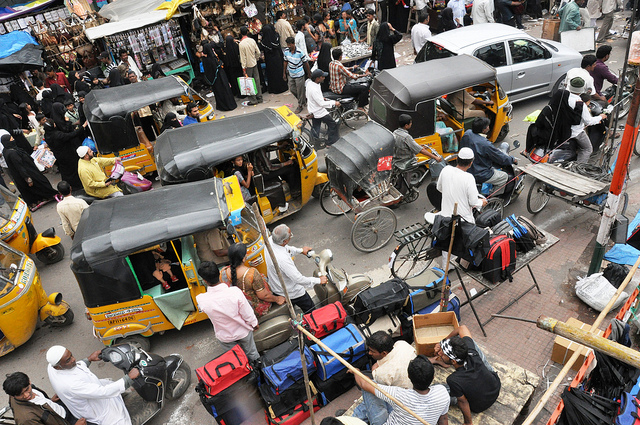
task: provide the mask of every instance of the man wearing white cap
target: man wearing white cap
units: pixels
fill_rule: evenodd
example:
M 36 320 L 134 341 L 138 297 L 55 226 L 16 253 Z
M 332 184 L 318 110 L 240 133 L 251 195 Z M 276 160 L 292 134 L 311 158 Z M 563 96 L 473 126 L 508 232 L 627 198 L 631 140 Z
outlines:
M 61 345 L 52 346 L 47 352 L 46 357 L 48 364 L 48 376 L 53 389 L 74 417 L 86 419 L 87 423 L 98 425 L 131 425 L 131 420 L 121 395 L 132 383 L 132 380 L 140 375 L 139 370 L 135 368 L 122 378 L 114 382 L 107 379 L 100 379 L 88 369 L 91 362 L 99 360 L 100 349 L 93 353 L 86 359 L 77 362 L 70 351 Z
M 108 181 L 103 169 L 108 166 L 112 166 L 116 163 L 117 157 L 112 158 L 94 157 L 93 151 L 86 146 L 81 146 L 77 148 L 77 153 L 79 157 L 78 166 L 78 174 L 83 185 L 85 192 L 90 196 L 102 199 L 120 196 L 124 196 L 114 180 Z

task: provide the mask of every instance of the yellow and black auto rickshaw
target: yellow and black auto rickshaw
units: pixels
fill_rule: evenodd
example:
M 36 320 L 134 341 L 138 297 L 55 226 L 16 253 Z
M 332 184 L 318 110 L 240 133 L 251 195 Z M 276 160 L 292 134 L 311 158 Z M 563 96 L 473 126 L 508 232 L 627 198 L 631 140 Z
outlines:
M 102 90 L 93 90 L 85 96 L 84 110 L 99 156 L 110 157 L 119 156 L 127 171 L 138 171 L 145 175 L 156 170 L 153 154 L 153 146 L 162 125 L 157 112 L 160 108 L 157 104 L 169 100 L 178 98 L 184 105 L 195 101 L 199 106 L 201 122 L 215 119 L 215 113 L 211 104 L 201 97 L 181 79 L 175 76 L 157 79 Z
M 248 199 L 247 203 L 257 202 L 265 221 L 269 223 L 295 213 L 309 201 L 312 195 L 319 196 L 322 185 L 328 181 L 326 174 L 318 171 L 318 160 L 316 152 L 300 133 L 299 126 L 300 118 L 287 107 L 283 106 L 276 109 L 269 108 L 256 112 L 206 123 L 200 123 L 164 132 L 158 139 L 155 149 L 155 156 L 159 176 L 163 185 L 177 184 L 205 179 L 215 176 L 229 176 L 232 168 L 231 160 L 239 156 L 253 164 L 254 175 L 251 190 L 252 199 Z M 288 161 L 292 164 L 284 166 Z
M 50 326 L 65 326 L 70 324 L 74 318 L 73 312 L 67 303 L 63 301 L 61 293 L 54 293 L 47 295 L 42 286 L 39 274 L 33 261 L 28 256 L 0 241 L 0 356 L 7 354 L 26 342 L 34 333 L 39 320 Z
M 487 138 L 493 142 L 500 141 L 508 134 L 511 117 L 512 107 L 505 92 L 499 86 L 495 69 L 477 58 L 467 55 L 459 55 L 382 71 L 374 80 L 370 90 L 370 107 L 369 114 L 373 120 L 383 125 L 392 131 L 398 128 L 398 117 L 402 114 L 410 114 L 413 119 L 413 124 L 409 132 L 419 144 L 430 146 L 446 159 L 455 159 L 459 148 L 458 143 L 465 130 L 470 129 L 474 117 L 465 116 L 465 110 L 457 110 L 452 99 L 456 96 L 470 98 L 467 94 L 493 102 L 493 105 L 479 107 L 491 121 L 490 131 Z M 419 153 L 418 162 L 427 166 L 427 158 Z
M 193 234 L 221 229 L 235 241 L 244 243 L 247 247 L 248 264 L 266 274 L 266 264 L 264 258 L 264 243 L 255 218 L 250 208 L 245 207 L 237 178 L 231 177 L 226 179 L 215 178 L 204 181 L 166 187 L 130 196 L 110 199 L 94 203 L 82 215 L 71 249 L 71 267 L 80 288 L 89 317 L 93 324 L 94 335 L 107 345 L 115 341 L 132 340 L 149 347 L 149 340 L 145 337 L 208 319 L 206 314 L 198 310 L 196 296 L 207 291 L 207 286 L 196 273 L 200 263 Z M 253 335 L 260 351 L 287 339 L 291 333 L 286 306 L 274 306 L 267 315 L 260 317 L 260 329 Z M 158 264 L 158 255 L 170 262 L 171 272 L 176 279 L 168 290 L 153 274 Z

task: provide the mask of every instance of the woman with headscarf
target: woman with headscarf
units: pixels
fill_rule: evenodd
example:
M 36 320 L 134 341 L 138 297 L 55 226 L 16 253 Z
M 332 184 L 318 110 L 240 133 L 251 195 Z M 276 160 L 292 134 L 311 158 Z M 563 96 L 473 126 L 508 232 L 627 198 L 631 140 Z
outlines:
M 54 102 L 57 102 L 64 103 L 65 100 L 69 99 L 73 99 L 72 95 L 64 90 L 60 85 L 54 83 L 50 85 L 50 87 Z
M 9 134 L 13 136 L 18 147 L 26 153 L 30 154 L 33 150 L 33 148 L 24 135 L 21 125 L 22 119 L 19 108 L 14 103 L 7 103 L 4 99 L 0 98 L 0 129 L 6 130 Z
M 50 117 L 52 112 L 52 106 L 54 102 L 53 99 L 53 92 L 50 90 L 46 90 L 42 92 L 42 99 L 40 102 L 40 107 L 42 111 L 42 112 L 46 117 Z
M 441 11 L 440 20 L 440 27 L 443 32 L 451 30 L 458 28 L 454 20 L 453 10 L 448 7 Z
M 16 142 L 11 135 L 5 134 L 0 139 L 4 147 L 3 154 L 9 170 L 14 179 L 14 183 L 20 192 L 21 196 L 33 212 L 48 202 L 53 200 L 57 192 L 52 187 L 47 178 L 39 171 L 30 155 L 17 147 Z
M 52 106 L 52 112 L 50 118 L 55 122 L 56 126 L 60 131 L 69 132 L 73 131 L 73 127 L 71 123 L 65 119 L 66 108 L 63 104 L 59 102 L 55 102 Z
M 160 130 L 161 134 L 167 130 L 175 128 L 179 128 L 183 126 L 182 125 L 178 119 L 176 114 L 172 112 L 168 112 L 165 117 L 163 124 Z
M 266 67 L 266 78 L 269 93 L 275 94 L 279 94 L 288 90 L 288 84 L 283 78 L 283 70 L 284 56 L 280 44 L 279 34 L 275 31 L 274 25 L 269 24 L 265 24 L 261 31 L 262 37 L 260 45 L 264 53 L 264 59 Z
M 110 70 L 108 77 L 109 85 L 109 87 L 116 87 L 124 85 L 124 82 L 121 75 L 121 71 L 117 68 L 119 67 L 115 67 Z
M 378 69 L 381 71 L 385 69 L 396 68 L 396 63 L 394 51 L 394 45 L 402 39 L 402 34 L 393 28 L 393 26 L 387 22 L 382 22 L 379 27 L 379 31 L 376 37 L 373 48 L 375 58 L 378 62 Z
M 205 79 L 211 86 L 215 96 L 216 108 L 221 111 L 228 111 L 236 109 L 237 105 L 232 92 L 228 78 L 220 60 L 214 50 L 214 43 L 211 42 L 203 46 L 203 55 L 201 58 L 203 66 Z
M 56 164 L 61 175 L 62 180 L 66 181 L 75 189 L 79 189 L 83 187 L 78 174 L 78 158 L 76 150 L 82 143 L 84 136 L 84 128 L 79 126 L 76 130 L 65 131 L 60 128 L 54 120 L 46 119 L 44 126 L 46 143 L 56 158 Z
M 332 47 L 330 43 L 325 42 L 321 45 L 318 56 L 317 61 L 318 68 L 327 73 L 329 73 L 329 65 L 332 60 L 331 51 Z M 327 76 L 321 84 L 322 92 L 330 91 L 329 87 L 330 83 L 330 76 Z
M 237 97 L 241 97 L 239 87 L 236 79 L 243 76 L 242 65 L 241 67 L 240 58 L 239 47 L 232 35 L 228 35 L 225 39 L 225 55 L 223 60 L 226 72 L 231 85 L 232 92 Z

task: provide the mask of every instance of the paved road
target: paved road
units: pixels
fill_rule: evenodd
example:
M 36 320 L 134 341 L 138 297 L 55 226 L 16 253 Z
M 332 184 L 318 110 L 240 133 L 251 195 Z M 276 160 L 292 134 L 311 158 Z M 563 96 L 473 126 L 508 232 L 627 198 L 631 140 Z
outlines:
M 11 371 L 22 370 L 29 374 L 33 383 L 46 390 L 51 390 L 46 373 L 45 352 L 51 345 L 62 344 L 70 348 L 77 358 L 81 358 L 102 347 L 101 343 L 92 336 L 90 322 L 84 318 L 82 298 L 70 269 L 68 256 L 58 264 L 47 266 L 37 263 L 46 291 L 62 291 L 66 300 L 71 304 L 76 314 L 76 320 L 69 328 L 55 329 L 42 328 L 37 331 L 31 340 L 0 360 L 0 378 Z M 386 279 L 389 273 L 386 267 L 392 244 L 377 252 L 369 254 L 360 253 L 353 248 L 349 239 L 351 222 L 343 217 L 329 217 L 321 209 L 317 200 L 312 200 L 303 210 L 283 221 L 292 228 L 294 236 L 292 243 L 299 246 L 308 245 L 318 248 L 332 248 L 335 264 L 349 272 L 370 272 L 378 279 Z M 153 351 L 163 355 L 178 352 L 184 355 L 188 363 L 194 368 L 206 363 L 216 352 L 217 344 L 208 321 L 189 326 L 180 331 L 172 331 L 153 337 Z M 181 400 L 169 403 L 166 409 L 152 422 L 156 424 L 167 423 L 176 424 L 209 423 L 210 419 L 201 406 L 194 391 L 190 389 Z M 581 210 L 558 201 L 551 201 L 547 208 L 535 217 L 534 221 L 544 227 L 559 226 L 564 222 L 570 222 L 576 214 L 584 214 Z M 529 113 L 544 106 L 548 100 L 547 96 L 515 104 L 508 142 L 518 138 L 524 144 L 527 125 L 521 121 Z M 423 187 L 420 197 L 414 204 L 400 206 L 395 212 L 398 218 L 398 229 L 420 220 L 425 210 L 430 208 Z M 41 231 L 52 225 L 59 235 L 63 233 L 54 205 L 49 205 L 34 214 L 34 222 L 37 229 Z M 100 363 L 91 367 L 99 377 L 120 378 L 120 372 L 108 364 Z M 623 40 L 618 40 L 613 43 L 616 47 L 610 66 L 614 69 L 621 67 Z M 526 215 L 526 201 L 527 187 L 520 199 L 506 212 Z M 300 258 L 296 261 L 303 273 L 310 273 L 314 270 L 310 260 Z M 149 212 L 141 204 L 139 214 L 142 221 Z M 71 243 L 69 238 L 63 235 L 63 241 L 68 253 Z M 631 205 L 630 210 L 634 215 L 637 210 L 637 205 Z M 593 223 L 599 221 L 599 216 L 593 214 Z M 633 158 L 632 167 L 637 166 L 637 159 Z M 58 176 L 49 176 L 57 182 Z M 183 203 L 188 207 L 188 200 Z

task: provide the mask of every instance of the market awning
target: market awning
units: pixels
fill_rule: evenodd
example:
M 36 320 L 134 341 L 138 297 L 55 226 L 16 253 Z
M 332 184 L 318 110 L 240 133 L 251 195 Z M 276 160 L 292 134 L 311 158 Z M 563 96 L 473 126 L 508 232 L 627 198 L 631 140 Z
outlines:
M 166 11 L 162 10 L 153 10 L 153 11 L 138 15 L 131 18 L 115 22 L 111 22 L 95 27 L 86 29 L 85 34 L 90 41 L 94 41 L 103 37 L 108 36 L 122 32 L 144 27 L 165 20 L 166 15 Z
M 7 34 L 0 36 L 0 75 L 13 75 L 17 73 L 43 65 L 42 56 L 42 48 L 32 36 L 26 32 L 22 31 L 14 31 Z
M 0 22 L 16 18 L 22 15 L 36 11 L 50 5 L 57 0 L 37 0 L 29 2 L 23 2 L 19 0 L 2 0 L 0 3 Z

